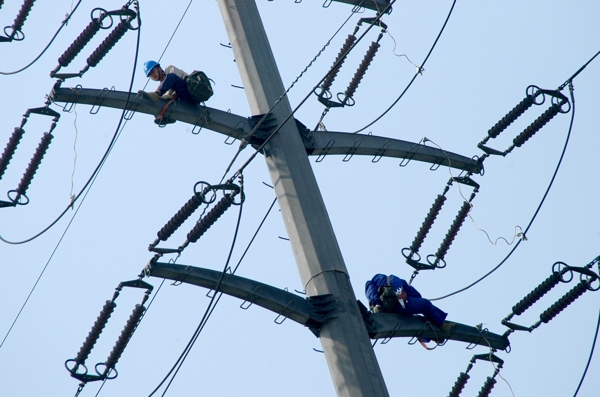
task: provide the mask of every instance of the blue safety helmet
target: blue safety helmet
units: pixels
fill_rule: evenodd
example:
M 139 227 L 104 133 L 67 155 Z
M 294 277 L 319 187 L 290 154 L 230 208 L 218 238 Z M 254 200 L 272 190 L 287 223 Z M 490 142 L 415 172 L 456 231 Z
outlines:
M 158 62 L 151 60 L 144 63 L 144 71 L 147 77 L 149 77 L 151 73 L 151 72 L 156 66 L 160 66 L 160 64 Z

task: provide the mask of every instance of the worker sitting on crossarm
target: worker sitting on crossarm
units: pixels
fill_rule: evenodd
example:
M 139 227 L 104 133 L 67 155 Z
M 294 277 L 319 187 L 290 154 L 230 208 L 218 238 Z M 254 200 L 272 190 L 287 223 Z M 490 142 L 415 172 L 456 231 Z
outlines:
M 185 72 L 172 65 L 163 70 L 159 63 L 151 60 L 146 62 L 144 65 L 144 70 L 147 77 L 160 83 L 154 92 L 148 92 L 140 91 L 140 94 L 156 103 L 159 98 L 166 99 L 171 99 L 175 93 L 178 99 L 191 102 L 197 104 L 189 91 L 185 80 L 189 75 Z
M 366 282 L 365 289 L 365 293 L 371 309 L 375 313 L 394 313 L 410 315 L 421 314 L 428 320 L 439 327 L 442 327 L 448 314 L 435 306 L 428 300 L 422 297 L 418 291 L 404 280 L 396 276 L 392 275 L 387 276 L 382 274 L 377 274 L 370 280 Z

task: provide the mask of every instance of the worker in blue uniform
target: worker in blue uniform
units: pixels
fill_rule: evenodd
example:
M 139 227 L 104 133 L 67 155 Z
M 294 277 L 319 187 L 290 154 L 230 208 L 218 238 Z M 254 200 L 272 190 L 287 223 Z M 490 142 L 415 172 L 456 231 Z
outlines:
M 167 99 L 171 99 L 174 93 L 176 94 L 178 99 L 191 102 L 197 104 L 197 103 L 191 95 L 185 80 L 188 75 L 187 73 L 171 65 L 163 70 L 161 66 L 158 62 L 150 60 L 144 63 L 144 71 L 147 77 L 160 83 L 154 92 L 146 92 L 140 91 L 141 94 L 155 102 L 160 98 Z
M 436 307 L 428 300 L 422 297 L 418 291 L 404 280 L 396 276 L 392 275 L 387 276 L 382 274 L 377 274 L 370 280 L 366 282 L 365 289 L 365 293 L 372 311 L 376 313 L 382 312 L 387 313 L 394 313 L 410 315 L 421 314 L 428 320 L 437 326 L 443 328 L 447 313 Z

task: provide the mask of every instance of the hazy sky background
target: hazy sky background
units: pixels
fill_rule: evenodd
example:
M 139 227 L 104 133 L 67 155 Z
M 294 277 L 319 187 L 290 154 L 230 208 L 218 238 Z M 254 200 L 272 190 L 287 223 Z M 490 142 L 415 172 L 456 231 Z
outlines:
M 50 262 L 48 262 L 75 212 L 71 210 L 50 230 L 27 244 L 0 244 L 0 338 L 4 338 L 42 270 L 48 267 L 0 351 L 0 394 L 8 396 L 72 396 L 79 385 L 64 368 L 64 361 L 75 357 L 102 307 L 121 281 L 135 279 L 153 255 L 146 250 L 158 231 L 191 196 L 196 181 L 218 182 L 239 146 L 224 144 L 225 136 L 206 130 L 194 136 L 191 126 L 180 122 L 158 129 L 150 115 L 137 114 L 125 126 L 115 146 L 76 215 Z M 392 111 L 364 132 L 418 143 L 424 136 L 446 150 L 470 157 L 483 154 L 476 146 L 495 123 L 524 98 L 528 84 L 555 90 L 600 50 L 600 2 L 582 1 L 458 1 L 448 24 L 422 73 Z M 456 323 L 481 324 L 499 335 L 507 329 L 500 323 L 511 307 L 549 276 L 554 262 L 583 267 L 599 255 L 598 182 L 600 59 L 596 59 L 574 80 L 576 109 L 571 139 L 553 187 L 524 241 L 500 270 L 467 291 L 436 302 Z M 378 272 L 409 278 L 412 272 L 400 252 L 410 245 L 436 196 L 442 192 L 450 175 L 447 167 L 431 172 L 428 164 L 413 161 L 401 168 L 398 160 L 355 156 L 347 163 L 339 156 L 328 156 L 319 164 L 311 160 L 357 297 L 365 303 L 364 282 Z M 239 300 L 224 296 L 166 395 L 326 396 L 335 394 L 318 338 L 292 320 L 276 326 L 275 314 L 256 306 L 241 311 Z M 525 144 L 504 158 L 492 157 L 485 161 L 485 175 L 472 177 L 481 187 L 468 218 L 446 256 L 447 268 L 421 272 L 412 284 L 430 299 L 446 295 L 467 286 L 497 265 L 513 248 L 500 239 L 495 246 L 485 237 L 513 239 L 516 226 L 527 227 L 547 188 L 565 144 L 572 113 L 559 115 Z M 62 112 L 53 141 L 27 193 L 30 205 L 0 209 L 0 236 L 15 243 L 31 238 L 55 220 L 85 183 L 106 151 L 122 112 L 104 107 L 91 116 L 90 106 L 78 105 L 72 113 Z M 550 322 L 529 333 L 517 331 L 510 336 L 512 351 L 496 353 L 505 362 L 492 396 L 517 396 L 573 396 L 586 365 L 598 319 L 600 294 L 589 291 Z M 332 110 L 323 122 L 329 131 L 356 131 L 374 120 L 400 95 L 417 70 L 404 56 L 420 66 L 443 25 L 452 1 L 397 1 L 391 14 L 382 18 L 390 30 L 355 95 L 356 106 Z M 106 383 L 100 396 L 144 396 L 150 393 L 170 369 L 192 335 L 209 301 L 204 289 L 187 285 L 173 286 L 165 281 L 116 367 L 120 376 Z M 206 105 L 247 117 L 251 115 L 242 86 L 216 1 L 194 1 L 160 63 L 189 71 L 202 70 L 215 81 L 215 94 Z M 319 2 L 257 1 L 285 87 L 291 84 L 351 13 L 352 6 L 335 2 L 325 9 Z M 451 342 L 430 352 L 401 338 L 374 347 L 391 396 L 446 396 L 473 355 L 489 352 L 483 346 L 468 351 L 464 342 Z M 129 31 L 99 65 L 80 78 L 67 80 L 62 86 L 127 90 L 135 67 L 134 92 L 145 87 L 142 62 L 160 57 L 189 1 L 141 2 L 142 23 L 138 63 L 134 66 L 137 32 Z M 83 3 L 42 58 L 22 73 L 1 76 L 0 145 L 2 149 L 28 109 L 42 106 L 55 81 L 49 75 L 58 58 L 89 23 L 92 8 L 119 9 L 124 3 L 109 0 Z M 303 289 L 276 205 L 236 274 L 291 291 Z M 22 68 L 40 53 L 76 1 L 36 2 L 23 27 L 25 41 L 0 44 L 0 71 L 6 73 Z M 246 199 L 232 263 L 236 264 L 274 198 L 264 160 L 259 155 L 244 172 Z M 221 270 L 226 261 L 239 211 L 233 207 L 195 244 L 190 245 L 176 263 Z M 326 72 L 359 18 L 375 15 L 369 10 L 352 18 L 288 94 L 293 108 L 305 97 Z M 50 126 L 50 118 L 33 114 L 25 126 L 26 133 L 0 184 L 1 194 L 16 187 L 43 133 Z M 143 291 L 123 290 L 117 308 L 86 363 L 91 367 L 105 360 Z M 424 256 L 436 251 L 464 199 L 456 185 L 420 251 Z M 343 93 L 378 30 L 372 29 L 351 54 L 331 89 Z M 537 321 L 539 314 L 575 285 L 578 280 L 560 285 L 514 322 L 528 326 Z M 531 109 L 489 145 L 500 150 L 547 108 L 549 102 Z M 463 396 L 476 395 L 493 369 L 489 363 L 477 362 Z M 312 96 L 296 114 L 296 118 L 313 129 L 324 107 Z M 600 387 L 600 361 L 594 357 L 579 396 L 596 396 Z M 101 31 L 63 72 L 77 72 L 108 32 Z M 10 26 L 23 2 L 7 1 L 0 10 L 0 26 Z M 178 247 L 195 222 L 190 219 L 162 247 Z M 100 383 L 88 383 L 81 396 L 95 396 Z M 237 167 L 253 153 L 250 147 L 241 153 Z M 461 186 L 462 194 L 468 197 L 473 189 Z M 162 280 L 151 278 L 156 291 Z

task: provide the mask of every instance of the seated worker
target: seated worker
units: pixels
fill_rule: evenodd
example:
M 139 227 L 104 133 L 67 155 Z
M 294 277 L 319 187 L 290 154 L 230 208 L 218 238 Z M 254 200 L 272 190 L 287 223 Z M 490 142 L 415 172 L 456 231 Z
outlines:
M 443 325 L 448 314 L 435 306 L 428 300 L 422 297 L 418 291 L 404 280 L 392 275 L 388 276 L 381 274 L 377 274 L 370 280 L 366 282 L 365 289 L 365 293 L 371 309 L 375 313 L 394 313 L 410 315 L 421 314 L 428 320 L 444 330 Z
M 144 63 L 144 69 L 146 76 L 155 81 L 161 82 L 154 92 L 149 92 L 139 91 L 143 96 L 155 102 L 160 98 L 167 99 L 171 99 L 174 93 L 176 94 L 178 99 L 198 104 L 194 99 L 188 90 L 188 87 L 185 80 L 188 74 L 172 65 L 163 70 L 158 62 L 150 60 Z

